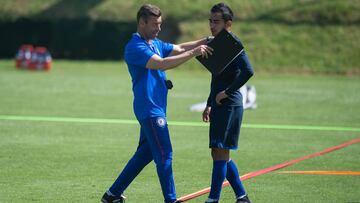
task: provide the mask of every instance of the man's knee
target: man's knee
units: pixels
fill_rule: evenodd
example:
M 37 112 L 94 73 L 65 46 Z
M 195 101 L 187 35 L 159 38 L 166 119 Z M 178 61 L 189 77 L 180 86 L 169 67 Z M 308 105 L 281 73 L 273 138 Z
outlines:
M 155 155 L 155 157 L 153 157 L 154 159 L 155 164 L 157 165 L 161 164 L 162 165 L 170 162 L 171 164 L 172 160 L 172 152 L 165 152 Z
M 224 160 L 229 161 L 230 159 L 229 151 L 228 149 L 212 148 L 211 153 L 213 160 Z

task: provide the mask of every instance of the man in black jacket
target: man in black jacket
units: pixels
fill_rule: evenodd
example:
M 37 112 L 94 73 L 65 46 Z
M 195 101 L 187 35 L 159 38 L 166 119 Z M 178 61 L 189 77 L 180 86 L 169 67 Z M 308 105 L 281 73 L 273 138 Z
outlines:
M 230 150 L 236 150 L 238 147 L 238 142 L 243 113 L 243 109 L 242 96 L 239 90 L 254 74 L 252 67 L 244 50 L 226 68 L 223 72 L 218 75 L 212 75 L 210 94 L 207 101 L 207 105 L 202 115 L 203 122 L 210 122 L 210 129 L 209 133 L 211 153 L 213 160 L 213 165 L 211 189 L 208 200 L 204 203 L 219 202 L 222 184 L 225 178 L 229 181 L 236 195 L 236 203 L 241 203 L 250 202 L 243 185 L 239 177 L 238 170 L 235 164 L 230 158 Z M 222 2 L 213 6 L 210 13 L 209 23 L 212 35 L 216 36 L 221 30 L 225 29 L 233 35 L 236 39 L 240 41 L 230 30 L 233 17 L 233 13 L 229 7 Z

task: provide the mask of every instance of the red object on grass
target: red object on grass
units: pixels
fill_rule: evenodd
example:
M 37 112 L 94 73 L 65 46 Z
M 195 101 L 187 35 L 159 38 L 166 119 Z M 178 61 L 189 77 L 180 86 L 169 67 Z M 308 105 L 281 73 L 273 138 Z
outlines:
M 17 69 L 18 68 L 23 68 L 27 69 L 30 66 L 32 53 L 34 49 L 35 48 L 31 45 L 29 44 L 25 44 L 21 46 L 17 53 L 15 59 Z
M 326 149 L 322 151 L 295 159 L 284 163 L 280 164 L 256 171 L 252 172 L 249 173 L 240 177 L 242 181 L 264 174 L 268 173 L 272 171 L 280 169 L 291 165 L 298 162 L 317 156 L 337 150 L 356 143 L 360 142 L 360 138 L 357 138 L 357 139 L 349 141 L 340 145 Z M 184 202 L 202 195 L 206 194 L 210 192 L 210 187 L 203 189 L 194 193 L 184 196 L 178 199 L 179 202 Z M 225 181 L 221 187 L 225 187 L 231 184 L 227 181 Z
M 35 47 L 35 49 L 32 45 L 28 44 L 23 44 L 25 45 L 22 45 L 17 53 L 15 59 L 17 69 L 18 68 L 34 70 L 45 70 L 47 71 L 51 69 L 52 59 L 52 58 L 49 51 L 48 51 L 46 47 Z
M 32 54 L 31 61 L 29 69 L 34 70 L 50 70 L 51 66 L 52 59 L 46 47 L 36 47 Z

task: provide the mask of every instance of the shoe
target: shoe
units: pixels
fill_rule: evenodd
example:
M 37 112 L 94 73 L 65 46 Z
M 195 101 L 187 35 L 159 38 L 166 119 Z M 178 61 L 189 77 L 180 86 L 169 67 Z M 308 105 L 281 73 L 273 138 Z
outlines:
M 251 202 L 247 195 L 246 195 L 242 197 L 238 199 L 237 199 L 235 203 L 251 203 Z
M 206 203 L 218 203 L 220 201 L 217 200 L 209 199 L 204 202 Z
M 109 195 L 108 193 L 104 193 L 104 194 L 101 199 L 101 202 L 106 203 L 125 203 L 125 201 L 126 197 L 122 195 L 118 196 Z

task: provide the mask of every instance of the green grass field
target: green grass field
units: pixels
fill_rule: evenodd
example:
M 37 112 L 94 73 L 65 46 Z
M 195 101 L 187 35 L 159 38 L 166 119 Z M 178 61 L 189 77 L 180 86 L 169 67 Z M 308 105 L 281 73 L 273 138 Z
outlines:
M 34 72 L 15 69 L 13 60 L 0 60 L 0 202 L 98 202 L 102 194 L 112 183 L 133 153 L 137 145 L 139 130 L 138 124 L 79 122 L 32 121 L 25 119 L 31 117 L 113 119 L 133 120 L 131 82 L 124 62 L 56 61 L 51 72 Z M 256 86 L 258 108 L 254 110 L 246 110 L 240 141 L 240 149 L 232 153 L 232 157 L 238 165 L 241 174 L 247 173 L 288 161 L 326 149 L 360 137 L 360 76 L 274 74 L 258 71 L 255 66 L 256 75 L 248 83 Z M 336 175 L 308 175 L 280 174 L 275 171 L 243 182 L 253 202 L 360 202 L 360 176 Z M 169 125 L 174 151 L 173 165 L 178 197 L 209 187 L 212 163 L 208 147 L 208 127 L 194 126 Z M 209 74 L 194 61 L 166 73 L 176 86 L 169 92 L 168 107 L 168 121 L 200 123 L 201 114 L 188 111 L 190 105 L 206 100 L 209 89 Z M 360 143 L 324 155 L 305 160 L 280 170 L 309 170 L 360 171 Z M 128 202 L 162 202 L 162 196 L 153 161 L 144 170 L 126 191 Z M 345 127 L 337 130 L 317 130 L 254 128 L 245 127 L 250 124 L 305 126 Z M 232 190 L 228 187 L 223 190 L 221 203 L 233 203 Z M 25 116 L 24 120 L 14 120 L 4 119 L 4 115 Z M 203 202 L 207 196 L 203 196 L 188 202 Z

